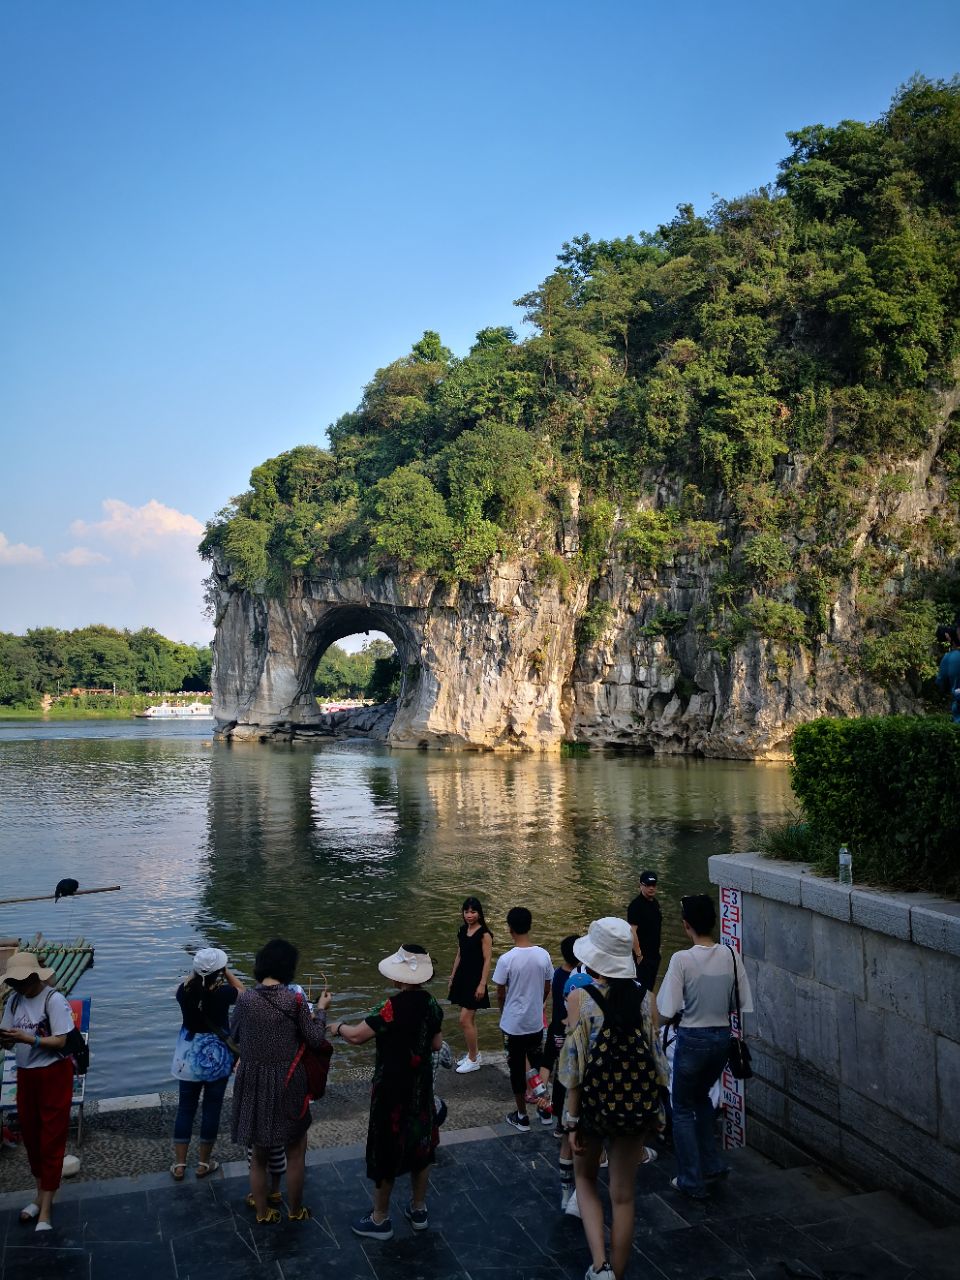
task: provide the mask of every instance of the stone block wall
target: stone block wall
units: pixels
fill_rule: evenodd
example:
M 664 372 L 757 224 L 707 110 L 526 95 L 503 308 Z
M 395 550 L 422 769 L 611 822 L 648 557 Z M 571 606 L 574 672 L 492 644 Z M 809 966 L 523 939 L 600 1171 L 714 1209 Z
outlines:
M 960 1219 L 960 905 L 925 894 L 900 894 L 845 887 L 814 874 L 811 867 L 744 854 L 710 858 L 711 881 L 741 890 L 743 953 L 756 1011 L 745 1019 L 756 1072 L 746 1091 L 748 1143 L 789 1164 L 811 1157 L 851 1176 L 862 1185 L 888 1187 L 938 1219 Z

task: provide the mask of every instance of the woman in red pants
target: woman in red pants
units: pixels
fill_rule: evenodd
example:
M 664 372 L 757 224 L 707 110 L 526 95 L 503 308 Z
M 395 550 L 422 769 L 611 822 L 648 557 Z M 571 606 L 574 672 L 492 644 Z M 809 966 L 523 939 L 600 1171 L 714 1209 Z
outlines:
M 37 1189 L 36 1199 L 20 1212 L 21 1223 L 36 1221 L 35 1231 L 49 1231 L 53 1198 L 60 1185 L 73 1090 L 73 1061 L 60 1053 L 75 1022 L 66 997 L 46 985 L 53 976 L 53 970 L 41 966 L 37 957 L 27 951 L 11 955 L 2 979 L 12 990 L 0 1022 L 0 1046 L 15 1048 L 17 1061 L 17 1110 L 22 1135 Z

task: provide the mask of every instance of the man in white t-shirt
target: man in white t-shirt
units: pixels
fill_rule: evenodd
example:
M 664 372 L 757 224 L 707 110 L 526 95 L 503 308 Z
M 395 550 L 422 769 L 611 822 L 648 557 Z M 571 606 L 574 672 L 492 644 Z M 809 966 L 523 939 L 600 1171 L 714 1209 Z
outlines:
M 506 1122 L 521 1132 L 530 1132 L 530 1122 L 526 1110 L 526 1063 L 528 1059 L 538 1081 L 542 1053 L 544 1021 L 543 1016 L 544 1003 L 551 990 L 553 966 L 549 953 L 529 940 L 532 918 L 528 908 L 514 907 L 507 914 L 507 924 L 514 946 L 499 958 L 493 976 L 501 1012 L 500 1027 L 503 1032 L 512 1089 L 517 1109 L 505 1117 Z

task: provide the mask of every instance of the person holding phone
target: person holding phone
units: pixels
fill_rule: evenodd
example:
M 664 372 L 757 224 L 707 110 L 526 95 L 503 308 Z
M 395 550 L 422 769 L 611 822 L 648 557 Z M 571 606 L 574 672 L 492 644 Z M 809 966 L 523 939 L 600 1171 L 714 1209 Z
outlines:
M 17 1065 L 17 1112 L 24 1143 L 36 1185 L 36 1198 L 20 1210 L 19 1219 L 25 1225 L 35 1220 L 35 1232 L 50 1231 L 53 1199 L 60 1185 L 72 1103 L 74 1071 L 72 1059 L 61 1054 L 75 1022 L 67 999 L 48 985 L 55 972 L 41 965 L 37 956 L 29 952 L 15 952 L 9 959 L 1 979 L 14 992 L 6 1004 L 0 1026 L 0 1047 L 15 1049 Z

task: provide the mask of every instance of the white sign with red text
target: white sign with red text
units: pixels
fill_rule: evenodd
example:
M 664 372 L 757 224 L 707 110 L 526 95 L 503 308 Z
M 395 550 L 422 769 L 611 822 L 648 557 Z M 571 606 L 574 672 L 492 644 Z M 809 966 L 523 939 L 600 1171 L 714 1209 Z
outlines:
M 745 1109 L 744 1082 L 733 1076 L 726 1067 L 721 1075 L 721 1105 L 723 1109 L 723 1145 L 725 1149 L 745 1147 Z M 742 914 L 741 893 L 739 889 L 722 887 L 720 891 L 720 940 L 739 954 L 741 950 L 742 936 Z M 736 1015 L 731 1013 L 731 1033 L 740 1036 L 741 1030 Z

